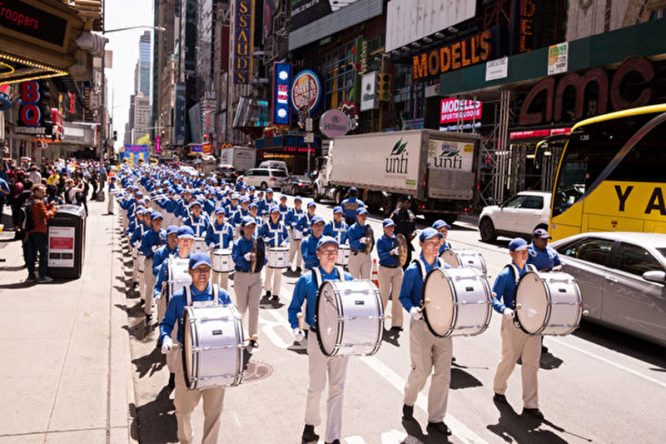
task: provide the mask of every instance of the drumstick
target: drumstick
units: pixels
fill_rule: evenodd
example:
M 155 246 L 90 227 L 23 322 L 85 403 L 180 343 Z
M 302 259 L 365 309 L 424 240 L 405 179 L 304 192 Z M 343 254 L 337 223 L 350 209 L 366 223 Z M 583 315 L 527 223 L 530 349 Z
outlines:
M 300 332 L 304 331 L 304 317 L 302 312 L 300 312 L 297 314 L 298 322 L 298 327 Z
M 517 304 L 516 303 L 515 310 L 521 310 L 522 308 L 522 304 Z

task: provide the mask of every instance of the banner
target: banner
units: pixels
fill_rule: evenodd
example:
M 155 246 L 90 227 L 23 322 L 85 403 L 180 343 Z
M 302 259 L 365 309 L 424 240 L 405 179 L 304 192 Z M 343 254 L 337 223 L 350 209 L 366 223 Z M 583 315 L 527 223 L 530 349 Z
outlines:
M 131 166 L 138 165 L 141 161 L 148 164 L 149 158 L 149 147 L 146 145 L 128 145 L 124 145 L 124 151 L 120 153 L 121 161 L 126 163 Z
M 251 79 L 252 71 L 252 55 L 254 44 L 254 0 L 236 0 L 235 4 L 234 25 L 234 66 L 233 68 L 235 84 L 249 84 Z
M 275 63 L 273 69 L 273 123 L 277 125 L 290 125 L 290 103 L 289 99 L 292 73 L 292 68 L 290 63 Z

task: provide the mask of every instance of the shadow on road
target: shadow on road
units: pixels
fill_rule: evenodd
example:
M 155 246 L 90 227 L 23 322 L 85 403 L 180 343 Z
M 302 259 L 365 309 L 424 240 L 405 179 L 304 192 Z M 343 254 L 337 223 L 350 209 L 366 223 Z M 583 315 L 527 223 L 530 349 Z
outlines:
M 453 367 L 451 370 L 451 381 L 450 388 L 454 390 L 459 389 L 464 389 L 483 386 L 482 382 L 469 373 L 459 368 Z
M 175 415 L 173 402 L 169 397 L 171 391 L 166 385 L 154 400 L 136 408 L 136 415 L 133 419 L 133 423 L 131 427 L 133 435 L 138 432 L 139 436 L 131 436 L 141 443 L 149 443 L 154 444 L 178 442 L 177 431 L 177 421 Z M 134 405 L 130 404 L 130 410 L 133 410 Z
M 432 434 L 425 435 L 419 423 L 415 419 L 411 420 L 402 419 L 402 424 L 408 436 L 400 444 L 439 444 L 449 442 L 448 437 L 445 436 Z
M 399 339 L 401 335 L 401 331 L 397 329 L 392 329 L 388 330 L 384 329 L 383 331 L 382 340 L 396 347 L 400 347 Z
M 135 366 L 140 379 L 146 376 L 151 376 L 155 373 L 160 371 L 166 364 L 166 357 L 156 346 L 150 353 L 139 358 L 132 360 L 132 362 Z
M 269 297 L 264 294 L 261 299 L 260 302 L 260 309 L 278 309 L 282 308 L 285 304 L 280 301 L 282 300 L 274 300 L 270 297 Z

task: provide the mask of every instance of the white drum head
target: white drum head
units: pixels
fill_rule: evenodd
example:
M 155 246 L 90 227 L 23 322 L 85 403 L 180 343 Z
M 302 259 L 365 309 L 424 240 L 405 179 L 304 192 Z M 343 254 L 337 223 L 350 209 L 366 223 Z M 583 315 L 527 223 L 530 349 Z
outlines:
M 520 305 L 520 309 L 516 310 L 516 316 L 522 329 L 529 334 L 537 334 L 545 326 L 548 304 L 548 297 L 547 290 L 542 280 L 537 273 L 530 272 L 525 274 L 520 280 L 516 294 L 516 306 Z
M 454 296 L 452 293 L 448 278 L 441 269 L 434 269 L 429 273 L 424 286 L 423 297 L 425 305 L 423 310 L 425 320 L 431 332 L 436 336 L 443 337 L 449 334 L 452 326 L 453 318 L 453 304 Z
M 445 263 L 454 268 L 458 268 L 462 265 L 457 254 L 452 250 L 445 250 L 440 256 L 440 257 Z
M 183 368 L 186 385 L 191 388 L 193 372 L 193 359 L 194 355 L 192 352 L 193 343 L 192 345 L 192 333 L 190 323 L 189 321 L 192 314 L 192 311 L 186 307 L 183 320 Z
M 316 324 L 317 334 L 322 351 L 325 355 L 330 356 L 334 354 L 339 334 L 339 324 L 338 320 L 339 314 L 339 304 L 333 282 L 325 282 L 320 288 L 318 293 L 316 312 L 317 310 Z

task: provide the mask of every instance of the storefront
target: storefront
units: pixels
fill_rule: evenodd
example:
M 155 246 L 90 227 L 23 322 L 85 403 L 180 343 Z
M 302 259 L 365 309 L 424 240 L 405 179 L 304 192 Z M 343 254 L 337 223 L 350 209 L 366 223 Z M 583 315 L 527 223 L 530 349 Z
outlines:
M 317 157 L 321 156 L 321 140 L 317 137 L 314 138 L 314 142 L 310 144 L 305 143 L 303 134 L 293 133 L 286 135 L 279 135 L 272 137 L 265 137 L 256 141 L 257 155 L 257 164 L 264 160 L 278 160 L 285 161 L 291 174 L 304 174 L 307 170 L 308 151 L 310 151 L 311 170 L 316 169 L 317 161 Z

